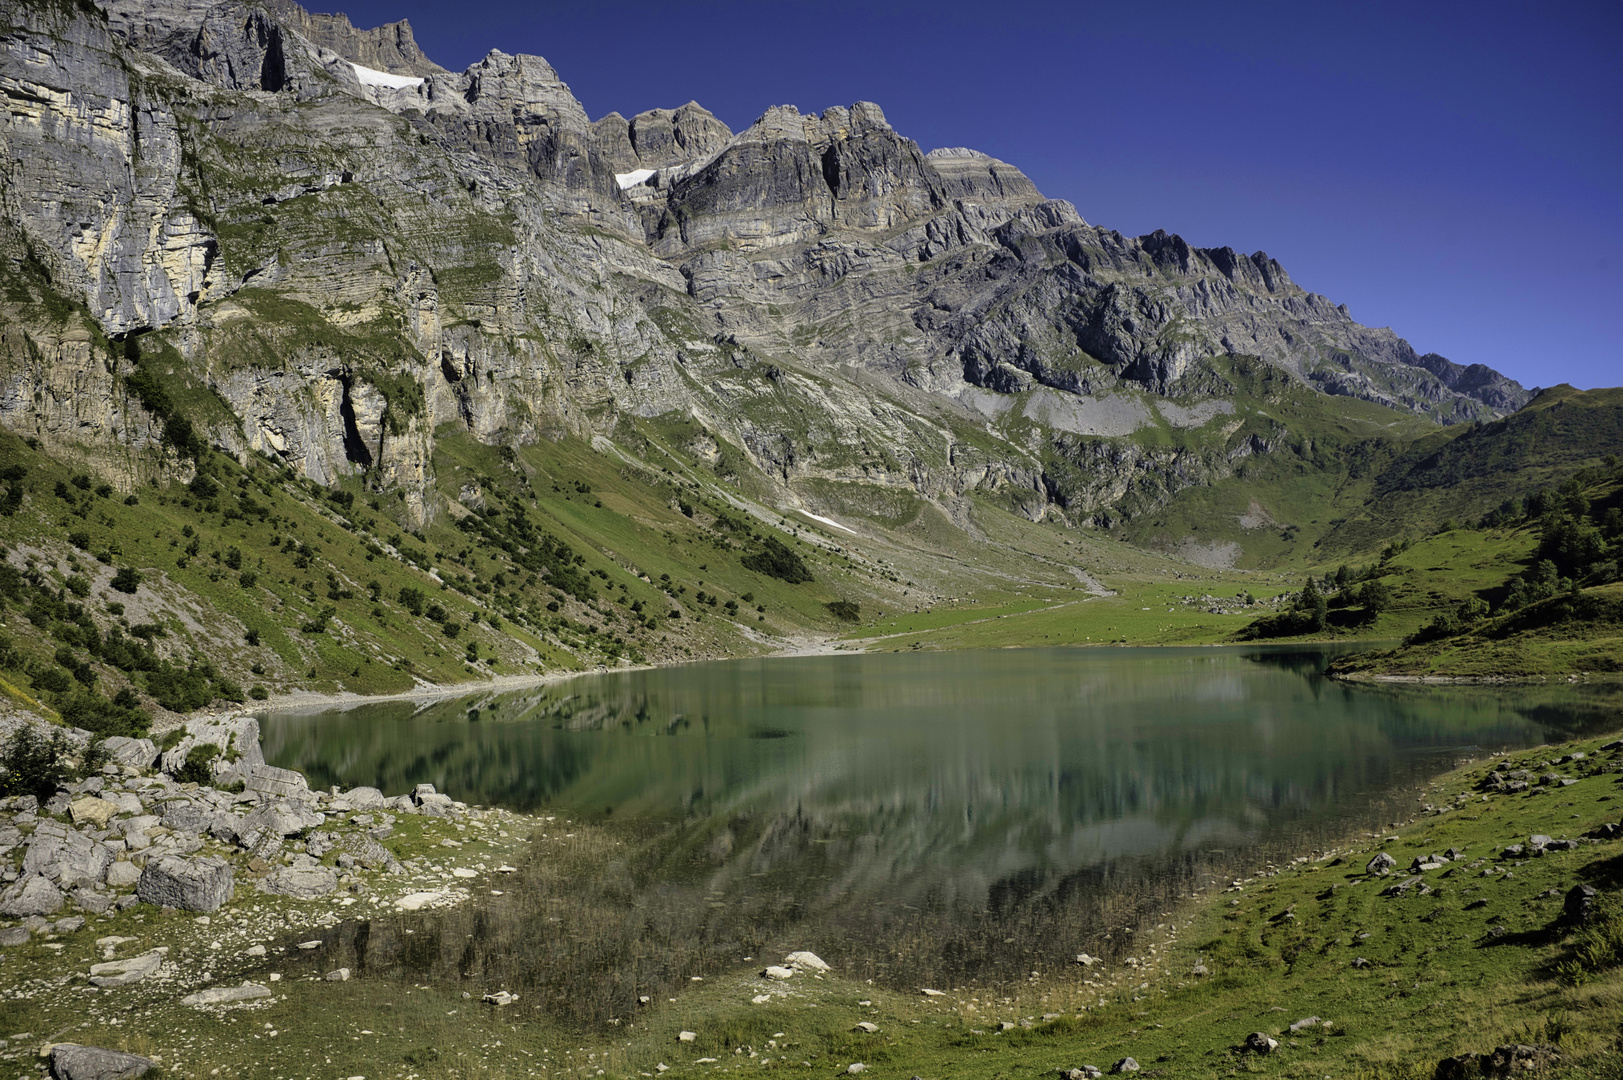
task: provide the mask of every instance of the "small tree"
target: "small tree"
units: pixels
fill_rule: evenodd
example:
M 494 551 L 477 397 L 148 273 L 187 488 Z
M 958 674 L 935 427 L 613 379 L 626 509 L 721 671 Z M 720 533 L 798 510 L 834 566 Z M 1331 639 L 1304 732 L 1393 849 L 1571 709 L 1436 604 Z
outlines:
M 48 738 L 31 725 L 25 725 L 17 730 L 0 751 L 0 765 L 5 771 L 0 777 L 0 792 L 7 796 L 32 794 L 42 802 L 52 796 L 58 787 L 72 779 L 74 770 L 70 755 L 73 749 L 64 732 L 55 732 Z
M 1366 619 L 1372 621 L 1391 606 L 1392 593 L 1390 588 L 1378 580 L 1371 580 L 1364 583 L 1359 591 L 1359 600 L 1365 610 Z
M 137 592 L 142 580 L 140 572 L 131 567 L 121 567 L 114 575 L 110 583 L 112 588 L 120 592 L 133 595 Z
M 220 747 L 211 743 L 199 743 L 191 748 L 184 763 L 176 773 L 176 780 L 182 783 L 192 782 L 204 785 L 212 784 L 214 777 L 214 763 L 221 755 Z
M 860 604 L 845 600 L 835 600 L 825 605 L 830 614 L 843 621 L 856 622 L 860 616 Z

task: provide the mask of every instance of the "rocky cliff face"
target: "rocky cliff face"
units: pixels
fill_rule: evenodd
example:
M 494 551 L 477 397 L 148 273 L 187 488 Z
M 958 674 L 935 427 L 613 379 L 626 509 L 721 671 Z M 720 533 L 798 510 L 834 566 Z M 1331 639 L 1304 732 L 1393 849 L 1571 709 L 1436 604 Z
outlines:
M 161 422 L 124 391 L 129 336 L 145 355 L 173 355 L 169 370 L 214 442 L 238 454 L 268 454 L 323 482 L 358 472 L 400 490 L 423 516 L 436 426 L 454 422 L 490 442 L 571 434 L 617 438 L 658 417 L 691 417 L 703 432 L 688 449 L 758 474 L 787 502 L 811 497 L 810 481 L 903 488 L 946 501 L 978 488 L 1018 488 L 1026 512 L 1094 520 L 1132 485 L 1127 470 L 1155 472 L 1159 496 L 1224 475 L 1231 462 L 1269 447 L 1216 422 L 1235 389 L 1214 374 L 1229 357 L 1256 357 L 1300 385 L 1386 404 L 1448 423 L 1517 409 L 1529 394 L 1492 370 L 1419 355 L 1389 330 L 1362 327 L 1332 301 L 1302 289 L 1267 255 L 1195 248 L 1163 232 L 1133 239 L 1087 223 L 1068 202 L 1046 199 L 1018 169 L 966 148 L 922 152 L 868 102 L 811 115 L 778 106 L 737 135 L 697 104 L 593 121 L 546 60 L 494 51 L 462 73 L 446 72 L 422 55 L 404 22 L 364 32 L 285 0 L 112 0 L 104 7 L 13 3 L 0 12 L 1 253 L 7 262 L 0 416 L 8 426 L 72 445 L 127 478 L 182 465 L 160 442 Z M 1205 442 L 1171 453 L 1136 447 L 1135 432 L 1170 415 Z M 408 78 L 362 78 L 354 64 Z

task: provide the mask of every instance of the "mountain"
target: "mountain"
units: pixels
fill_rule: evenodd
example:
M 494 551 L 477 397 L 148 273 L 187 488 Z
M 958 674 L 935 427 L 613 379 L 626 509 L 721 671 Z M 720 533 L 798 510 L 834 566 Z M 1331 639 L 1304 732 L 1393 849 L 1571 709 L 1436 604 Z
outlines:
M 157 642 L 154 657 L 205 658 L 246 680 L 246 659 L 221 644 L 250 629 L 275 646 L 262 679 L 377 689 L 476 671 L 434 635 L 455 624 L 512 661 L 548 666 L 758 650 L 856 611 L 902 610 L 1040 580 L 1098 587 L 1091 574 L 1127 567 L 1270 566 L 1300 559 L 1330 525 L 1284 526 L 1322 491 L 1346 498 L 1349 463 L 1386 464 L 1446 424 L 1500 423 L 1533 395 L 1496 371 L 1424 354 L 1298 284 L 1267 254 L 1196 248 L 1162 231 L 1134 238 L 1088 223 L 1069 202 L 1046 198 L 1018 168 L 965 147 L 924 151 L 867 102 L 807 115 L 781 105 L 736 134 L 697 103 L 592 119 L 547 60 L 495 51 L 458 73 L 424 56 L 406 22 L 365 30 L 286 0 L 37 0 L 0 9 L 0 280 L 0 425 L 9 431 L 0 524 L 24 608 L 86 573 L 77 550 L 163 578 L 178 604 L 219 620 L 171 624 L 187 644 Z M 452 607 L 431 627 L 391 597 L 443 584 Z M 77 614 L 40 615 L 38 670 Z M 246 606 L 223 562 L 267 568 Z M 521 648 L 484 616 L 537 634 Z M 328 625 L 341 628 L 347 653 L 320 646 Z M 81 614 L 103 635 L 119 620 L 99 610 Z
M 442 71 L 423 56 L 404 23 L 364 32 L 294 5 L 113 0 L 106 8 L 44 4 L 8 7 L 3 64 L 8 98 L 5 239 L 15 278 L 36 271 L 34 298 L 81 307 L 85 331 L 113 339 L 156 332 L 183 354 L 200 387 L 223 405 L 209 438 L 235 454 L 270 453 L 322 482 L 361 471 L 406 490 L 418 513 L 436 425 L 452 421 L 486 440 L 530 440 L 559 430 L 612 437 L 625 418 L 688 414 L 794 500 L 804 479 L 902 486 L 937 499 L 1007 482 L 1031 491 L 1039 514 L 1062 510 L 1081 521 L 1111 500 L 1067 481 L 1065 465 L 1093 467 L 1096 443 L 1150 427 L 1210 424 L 1231 390 L 1215 361 L 1255 356 L 1303 385 L 1449 422 L 1494 417 L 1523 405 L 1527 391 L 1487 369 L 1420 355 L 1391 331 L 1360 326 L 1333 302 L 1302 289 L 1267 255 L 1197 248 L 1161 232 L 1133 239 L 1086 223 L 1069 203 L 1044 198 L 1018 169 L 967 149 L 923 152 L 866 102 L 810 116 L 779 106 L 736 135 L 698 105 L 593 121 L 544 59 L 493 52 L 461 74 Z M 34 368 L 13 351 L 6 423 L 119 456 L 153 446 L 140 412 L 122 408 L 110 378 L 90 378 L 64 411 L 54 373 L 92 361 L 96 346 L 68 360 L 67 323 L 14 307 L 6 322 L 59 354 Z

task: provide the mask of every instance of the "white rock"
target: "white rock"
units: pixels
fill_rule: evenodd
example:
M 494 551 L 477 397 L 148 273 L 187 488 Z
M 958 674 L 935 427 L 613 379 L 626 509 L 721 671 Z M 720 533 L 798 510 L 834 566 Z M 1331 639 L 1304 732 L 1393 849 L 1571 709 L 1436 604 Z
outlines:
M 694 1031 L 683 1030 L 679 1032 L 678 1039 L 680 1042 L 689 1043 L 696 1041 L 697 1035 Z
M 880 1030 L 877 1025 L 868 1021 L 860 1021 L 854 1027 L 872 1035 Z
M 462 879 L 470 879 L 478 876 L 477 871 L 471 869 L 458 867 L 453 869 L 452 873 L 454 877 Z
M 181 1004 L 196 1007 L 225 1004 L 254 1000 L 270 997 L 272 993 L 266 986 L 246 982 L 239 987 L 216 987 L 203 990 L 181 999 Z
M 96 796 L 88 796 L 75 800 L 69 807 L 69 812 L 75 825 L 87 823 L 99 828 L 120 811 L 119 804 Z
M 921 992 L 924 996 L 931 997 L 938 997 L 945 996 L 945 993 L 939 990 L 930 988 L 922 988 Z
M 326 981 L 348 981 L 352 972 L 348 967 L 343 967 L 329 972 L 324 977 Z
M 89 970 L 90 981 L 93 985 L 106 989 L 121 987 L 138 982 L 157 971 L 162 963 L 168 948 L 162 948 L 125 960 L 116 960 L 93 965 Z
M 773 965 L 766 968 L 762 973 L 764 977 L 776 980 L 788 980 L 792 978 L 795 973 L 793 969 L 777 965 Z
M 113 888 L 127 888 L 138 883 L 141 875 L 141 869 L 129 861 L 119 861 L 111 864 L 108 868 L 106 878 L 107 885 Z
M 807 971 L 818 974 L 830 972 L 830 967 L 815 954 L 808 951 L 795 951 L 786 956 L 783 962 L 785 966 L 798 970 Z
M 402 910 L 415 911 L 432 906 L 444 899 L 446 895 L 443 891 L 426 891 L 406 894 L 395 901 L 395 906 Z

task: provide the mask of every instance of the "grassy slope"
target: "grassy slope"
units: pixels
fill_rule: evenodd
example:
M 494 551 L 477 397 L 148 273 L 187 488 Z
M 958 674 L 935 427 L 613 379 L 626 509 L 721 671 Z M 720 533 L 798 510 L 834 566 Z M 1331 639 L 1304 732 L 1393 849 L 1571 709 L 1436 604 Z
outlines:
M 1473 521 L 1508 498 L 1518 499 L 1534 490 L 1557 485 L 1569 474 L 1623 452 L 1623 388 L 1579 391 L 1563 384 L 1544 391 L 1519 412 L 1492 423 L 1466 425 L 1422 437 L 1398 455 L 1375 479 L 1370 499 L 1324 539 L 1324 550 L 1338 554 L 1376 548 L 1391 537 L 1428 532 L 1448 520 Z
M 1124 939 L 1119 951 L 1095 967 L 1043 972 L 1010 987 L 944 987 L 941 998 L 831 976 L 772 985 L 751 969 L 706 977 L 605 1028 L 585 1030 L 551 1019 L 533 1004 L 539 990 L 502 1010 L 477 1003 L 489 979 L 424 984 L 413 969 L 338 983 L 319 978 L 336 960 L 287 948 L 258 963 L 233 948 L 208 953 L 217 983 L 283 971 L 275 1000 L 214 1016 L 182 1008 L 170 996 L 112 992 L 144 1000 L 133 1012 L 82 1004 L 72 976 L 94 961 L 90 931 L 63 939 L 61 951 L 34 944 L 0 957 L 15 985 L 68 972 L 65 990 L 0 1002 L 0 1024 L 9 1032 L 55 1032 L 71 1021 L 75 1040 L 162 1053 L 176 1076 L 260 1077 L 317 1074 L 398 1077 L 636 1076 L 666 1065 L 679 1077 L 737 1070 L 832 1074 L 863 1061 L 874 1076 L 1008 1077 L 1132 1057 L 1161 1076 L 1428 1077 L 1440 1056 L 1512 1042 L 1555 1044 L 1571 1077 L 1611 1077 L 1623 1066 L 1616 1034 L 1623 1019 L 1623 967 L 1583 973 L 1562 966 L 1573 954 L 1572 928 L 1561 921 L 1562 893 L 1581 881 L 1612 889 L 1620 876 L 1619 841 L 1598 842 L 1535 859 L 1506 859 L 1499 851 L 1535 832 L 1571 838 L 1618 818 L 1621 754 L 1589 741 L 1513 754 L 1509 762 L 1543 773 L 1563 752 L 1586 750 L 1587 761 L 1552 766 L 1577 784 L 1516 795 L 1480 795 L 1487 760 L 1471 762 L 1418 791 L 1412 821 L 1232 882 L 1218 881 Z M 188 916 L 134 910 L 99 921 L 96 932 L 197 949 L 196 927 Z M 554 873 L 588 873 L 615 858 L 613 837 L 577 823 L 544 846 Z M 1362 867 L 1377 850 L 1390 852 L 1403 868 L 1416 856 L 1452 847 L 1465 857 L 1423 877 L 1433 892 L 1382 895 L 1406 873 L 1371 880 Z M 216 936 L 264 935 L 276 905 L 299 909 L 296 902 L 252 900 L 257 912 L 216 913 Z M 452 825 L 424 821 L 396 842 L 405 855 L 431 855 Z M 416 925 L 431 950 L 461 949 L 427 922 L 386 914 L 393 933 Z M 1265 1059 L 1236 1049 L 1252 1030 L 1276 1036 L 1283 1046 Z M 1292 1035 L 1287 1025 L 1313 1015 L 1328 1023 Z
M 1313 556 L 1310 548 L 1370 498 L 1375 478 L 1409 441 L 1435 434 L 1436 427 L 1410 414 L 1355 399 L 1328 397 L 1282 378 L 1238 379 L 1234 417 L 1221 417 L 1206 428 L 1232 432 L 1224 447 L 1252 435 L 1269 443 L 1269 451 L 1238 458 L 1231 476 L 1181 492 L 1167 504 L 1128 523 L 1123 533 L 1133 542 L 1156 549 L 1177 550 L 1186 543 L 1237 545 L 1237 566 L 1264 568 L 1293 565 Z
M 1498 679 L 1520 679 L 1594 675 L 1615 676 L 1623 671 L 1623 583 L 1585 588 L 1577 596 L 1557 596 L 1510 614 L 1491 619 L 1457 637 L 1339 660 L 1333 669 L 1339 676 Z

